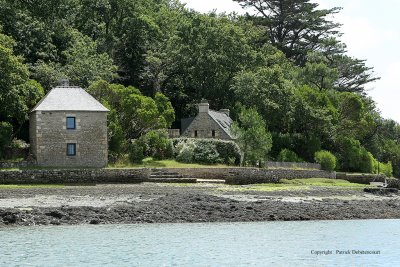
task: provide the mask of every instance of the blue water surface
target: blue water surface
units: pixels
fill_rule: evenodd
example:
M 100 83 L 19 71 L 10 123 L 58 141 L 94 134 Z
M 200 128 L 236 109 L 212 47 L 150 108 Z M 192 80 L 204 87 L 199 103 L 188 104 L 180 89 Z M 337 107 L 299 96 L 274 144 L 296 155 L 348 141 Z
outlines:
M 400 220 L 362 220 L 357 221 L 323 221 L 289 222 L 237 223 L 171 224 L 110 225 L 104 226 L 92 226 L 88 225 L 59 227 L 34 227 L 4 228 L 0 229 L 0 266 L 400 266 Z M 377 251 L 381 254 L 368 255 L 356 254 L 337 254 L 337 250 L 344 251 Z M 330 255 L 316 255 L 316 251 L 332 251 Z

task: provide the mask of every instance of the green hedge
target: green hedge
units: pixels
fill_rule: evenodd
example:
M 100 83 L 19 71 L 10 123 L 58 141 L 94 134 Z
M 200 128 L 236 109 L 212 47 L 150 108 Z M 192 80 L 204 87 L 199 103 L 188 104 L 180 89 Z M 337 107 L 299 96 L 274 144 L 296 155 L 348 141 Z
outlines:
M 151 157 L 157 160 L 161 160 L 171 158 L 173 157 L 173 148 L 172 141 L 168 137 L 168 133 L 164 130 L 157 130 L 149 132 L 137 139 L 132 141 L 129 147 L 129 158 L 132 163 L 139 163 L 146 157 Z
M 277 161 L 282 162 L 304 162 L 304 160 L 299 157 L 296 153 L 288 149 L 282 149 L 280 153 L 278 154 Z
M 204 139 L 182 138 L 173 139 L 174 153 L 176 160 L 180 162 L 191 163 L 216 164 L 221 163 L 231 165 L 240 165 L 241 161 L 241 154 L 240 149 L 236 143 L 232 141 L 228 141 L 216 139 Z
M 320 164 L 322 169 L 324 170 L 331 171 L 335 170 L 337 162 L 337 160 L 335 156 L 331 153 L 328 151 L 322 150 L 315 153 L 315 161 Z

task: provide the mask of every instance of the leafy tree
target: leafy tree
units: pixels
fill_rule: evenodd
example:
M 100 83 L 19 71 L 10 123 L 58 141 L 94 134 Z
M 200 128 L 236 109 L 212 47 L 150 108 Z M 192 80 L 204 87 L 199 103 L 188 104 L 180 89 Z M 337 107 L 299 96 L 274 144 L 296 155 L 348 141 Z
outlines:
M 11 144 L 12 138 L 13 128 L 11 124 L 7 122 L 0 122 L 0 159 L 4 158 L 6 148 Z
M 257 112 L 255 108 L 248 108 L 242 107 L 240 114 L 239 112 L 238 122 L 234 122 L 232 129 L 233 133 L 237 136 L 237 140 L 243 154 L 243 164 L 250 164 L 255 165 L 258 161 L 266 159 L 272 145 L 272 141 L 271 134 L 267 131 L 265 122 L 262 118 Z
M 254 71 L 244 71 L 237 74 L 232 85 L 232 91 L 235 92 L 236 98 L 237 101 L 244 105 L 253 106 L 262 117 L 266 119 L 268 118 L 268 126 L 271 131 L 281 131 L 285 132 L 289 130 L 290 124 L 291 98 L 294 93 L 294 86 L 290 80 L 286 79 L 283 71 L 281 67 L 274 65 L 273 67 L 267 68 L 261 68 Z
M 255 23 L 266 26 L 268 38 L 270 42 L 285 53 L 287 57 L 295 60 L 298 64 L 302 65 L 306 62 L 305 57 L 309 51 L 315 51 L 323 48 L 322 42 L 336 36 L 340 35 L 338 31 L 340 24 L 332 22 L 327 18 L 339 12 L 340 8 L 324 9 L 317 9 L 320 4 L 313 3 L 309 0 L 233 0 L 239 3 L 244 7 L 250 7 L 255 9 L 259 13 L 254 19 Z
M 101 102 L 107 102 L 111 108 L 115 110 L 118 118 L 118 122 L 122 128 L 127 139 L 135 139 L 152 130 L 159 129 L 164 129 L 170 127 L 174 116 L 174 112 L 171 104 L 165 96 L 160 93 L 156 95 L 156 99 L 142 95 L 140 91 L 136 88 L 131 86 L 127 87 L 117 84 L 110 84 L 105 81 L 96 81 L 89 87 L 88 92 L 90 93 Z
M 319 4 L 311 2 L 310 0 L 233 0 L 239 3 L 244 7 L 250 7 L 258 11 L 255 16 L 247 15 L 255 24 L 261 26 L 266 29 L 265 34 L 269 42 L 285 53 L 288 58 L 293 60 L 297 65 L 306 67 L 304 71 L 313 84 L 320 88 L 331 85 L 333 76 L 338 76 L 334 83 L 336 90 L 343 91 L 363 93 L 365 85 L 378 79 L 374 75 L 372 68 L 365 66 L 365 60 L 356 59 L 345 55 L 346 49 L 346 45 L 337 40 L 341 35 L 339 30 L 340 24 L 332 22 L 329 18 L 338 13 L 341 8 L 336 7 L 329 9 L 318 9 Z M 327 63 L 314 62 L 308 58 L 309 52 L 317 52 L 327 59 Z
M 7 35 L 0 34 L 0 121 L 5 121 L 17 124 L 17 126 L 22 125 L 27 118 L 29 109 L 33 107 L 43 94 L 43 88 L 36 82 L 28 80 L 29 74 L 28 67 L 22 63 L 22 58 L 14 55 L 13 50 L 14 42 L 11 38 L 6 36 Z

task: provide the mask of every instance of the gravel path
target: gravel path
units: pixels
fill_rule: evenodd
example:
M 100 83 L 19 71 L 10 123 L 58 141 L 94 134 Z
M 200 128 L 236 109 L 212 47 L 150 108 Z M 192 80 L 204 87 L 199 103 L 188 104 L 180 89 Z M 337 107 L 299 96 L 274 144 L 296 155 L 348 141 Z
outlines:
M 400 218 L 400 195 L 378 196 L 364 193 L 360 190 L 354 190 L 342 188 L 311 187 L 303 190 L 277 191 L 270 192 L 252 191 L 245 187 L 208 184 L 202 184 L 187 186 L 160 184 L 149 184 L 148 183 L 133 185 L 70 186 L 55 188 L 0 188 L 0 227 L 27 225 L 37 225 L 100 224 L 145 223 L 200 222 L 230 222 L 253 221 L 288 220 L 330 220 L 353 219 L 389 219 Z

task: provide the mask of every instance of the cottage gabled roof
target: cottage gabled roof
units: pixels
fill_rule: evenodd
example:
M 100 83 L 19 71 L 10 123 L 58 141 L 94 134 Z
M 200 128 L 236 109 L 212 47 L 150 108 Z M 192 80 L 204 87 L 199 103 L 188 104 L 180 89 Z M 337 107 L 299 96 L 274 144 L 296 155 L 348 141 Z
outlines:
M 108 112 L 109 110 L 93 97 L 83 89 L 79 87 L 69 86 L 59 86 L 52 89 L 35 107 L 31 112 L 38 111 L 91 111 Z
M 218 124 L 221 128 L 227 135 L 233 139 L 237 138 L 232 134 L 231 130 L 231 126 L 233 122 L 231 118 L 225 113 L 212 110 L 209 110 L 208 113 L 213 120 L 218 123 Z

